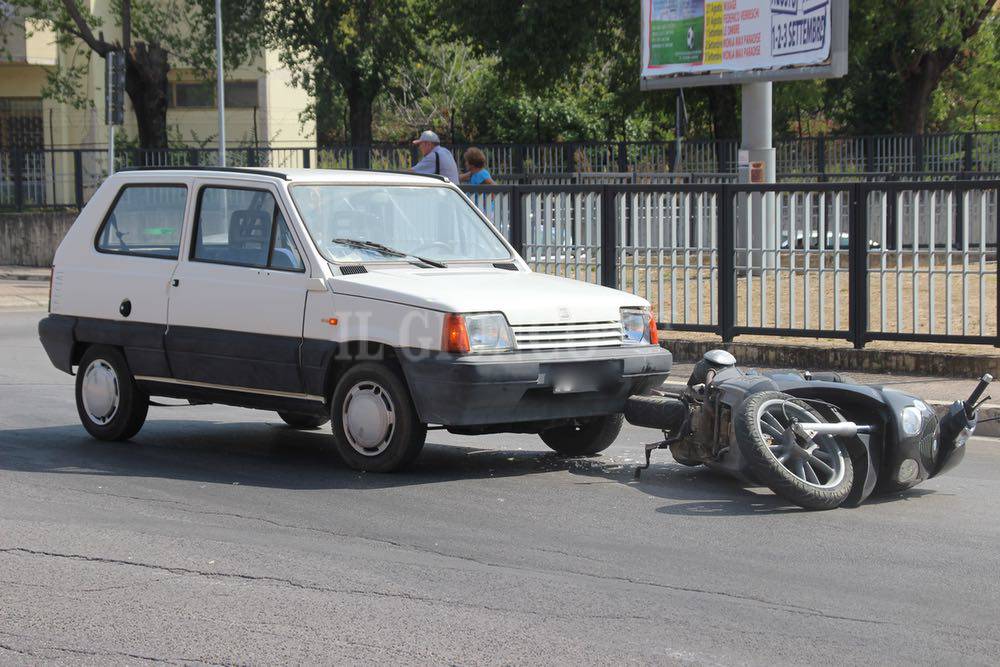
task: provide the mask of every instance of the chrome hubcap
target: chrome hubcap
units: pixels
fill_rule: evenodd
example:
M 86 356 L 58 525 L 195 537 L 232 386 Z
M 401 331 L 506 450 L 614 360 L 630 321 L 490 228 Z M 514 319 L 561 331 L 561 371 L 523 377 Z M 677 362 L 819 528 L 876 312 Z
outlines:
M 365 456 L 377 456 L 387 449 L 393 436 L 395 424 L 395 408 L 392 399 L 382 386 L 372 381 L 363 381 L 354 385 L 348 392 L 343 405 L 342 414 L 343 429 L 349 443 L 354 450 Z
M 757 426 L 765 442 L 769 443 L 768 451 L 779 463 L 801 481 L 818 488 L 831 488 L 837 486 L 843 479 L 845 473 L 844 450 L 833 436 L 806 433 L 807 437 L 795 432 L 788 432 L 792 422 L 809 423 L 816 421 L 816 417 L 800 406 L 782 399 L 773 399 L 764 402 L 757 411 Z
M 81 392 L 83 405 L 89 419 L 97 425 L 105 425 L 113 419 L 118 411 L 120 399 L 120 392 L 118 376 L 109 363 L 102 359 L 94 359 L 86 369 L 83 376 Z

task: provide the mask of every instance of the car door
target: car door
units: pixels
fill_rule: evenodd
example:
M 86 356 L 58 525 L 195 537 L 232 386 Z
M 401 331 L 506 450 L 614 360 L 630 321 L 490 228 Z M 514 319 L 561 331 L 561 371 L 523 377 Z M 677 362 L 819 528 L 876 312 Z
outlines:
M 188 203 L 189 185 L 184 182 L 146 182 L 139 180 L 122 183 L 104 213 L 91 246 L 83 252 L 70 255 L 69 261 L 59 264 L 55 281 L 60 313 L 78 317 L 76 333 L 78 339 L 122 346 L 130 368 L 135 375 L 161 375 L 169 373 L 163 343 L 167 322 L 169 285 L 177 264 Z
M 166 342 L 167 354 L 174 380 L 214 385 L 221 389 L 262 394 L 302 394 L 299 360 L 305 304 L 309 279 L 300 242 L 295 238 L 275 187 L 241 182 L 214 181 L 197 183 L 196 205 L 187 253 L 178 264 L 171 287 Z

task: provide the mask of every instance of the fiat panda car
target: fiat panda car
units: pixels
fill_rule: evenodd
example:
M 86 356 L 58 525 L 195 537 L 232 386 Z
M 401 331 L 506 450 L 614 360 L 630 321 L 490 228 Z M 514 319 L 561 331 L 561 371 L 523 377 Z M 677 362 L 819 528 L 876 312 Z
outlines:
M 217 169 L 154 169 L 119 172 L 106 180 L 84 208 L 55 254 L 49 315 L 39 325 L 40 340 L 55 367 L 76 375 L 76 403 L 84 429 L 98 439 L 121 440 L 135 437 L 145 421 L 151 397 L 169 397 L 274 411 L 293 428 L 318 428 L 332 421 L 332 442 L 349 467 L 388 472 L 410 463 L 422 449 L 428 426 L 462 434 L 537 433 L 550 448 L 568 455 L 592 455 L 609 446 L 620 430 L 625 399 L 663 381 L 671 366 L 671 353 L 657 345 L 657 332 L 648 302 L 636 296 L 579 281 L 535 273 L 456 186 L 438 177 L 353 171 Z

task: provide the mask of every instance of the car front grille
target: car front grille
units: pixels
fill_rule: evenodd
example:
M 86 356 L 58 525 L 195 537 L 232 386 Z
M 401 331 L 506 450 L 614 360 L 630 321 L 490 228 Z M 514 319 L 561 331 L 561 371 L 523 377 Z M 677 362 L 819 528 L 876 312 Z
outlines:
M 623 334 L 621 321 L 603 321 L 601 322 L 533 324 L 512 326 L 517 348 L 526 351 L 582 348 L 593 347 L 614 347 L 623 345 Z

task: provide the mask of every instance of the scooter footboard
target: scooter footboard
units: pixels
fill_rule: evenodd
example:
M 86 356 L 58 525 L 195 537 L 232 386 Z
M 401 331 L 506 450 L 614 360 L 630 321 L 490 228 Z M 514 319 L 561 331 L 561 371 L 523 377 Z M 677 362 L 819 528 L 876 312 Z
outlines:
M 629 423 L 638 426 L 673 432 L 680 428 L 688 414 L 688 406 L 682 401 L 674 397 L 666 396 L 634 396 L 627 399 L 624 415 Z

